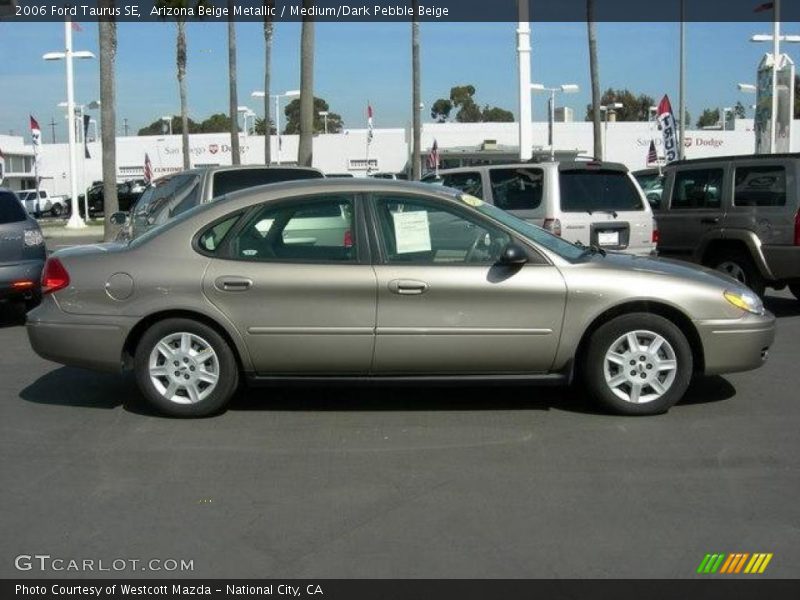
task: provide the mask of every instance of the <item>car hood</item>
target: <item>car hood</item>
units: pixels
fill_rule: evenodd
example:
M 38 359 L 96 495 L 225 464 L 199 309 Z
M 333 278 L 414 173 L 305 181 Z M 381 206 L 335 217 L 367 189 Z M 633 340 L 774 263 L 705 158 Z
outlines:
M 621 253 L 609 253 L 605 256 L 595 255 L 592 260 L 602 268 L 623 270 L 627 272 L 631 270 L 661 276 L 676 278 L 727 289 L 744 287 L 740 282 L 718 271 L 701 266 L 677 260 L 661 258 L 651 258 Z

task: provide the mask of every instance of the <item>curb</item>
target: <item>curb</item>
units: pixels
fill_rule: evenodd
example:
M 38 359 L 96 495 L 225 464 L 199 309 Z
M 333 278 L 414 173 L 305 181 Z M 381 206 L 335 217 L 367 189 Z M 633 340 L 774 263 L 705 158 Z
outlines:
M 98 237 L 102 240 L 104 233 L 104 228 L 101 226 L 89 226 L 79 229 L 69 229 L 60 226 L 58 227 L 42 227 L 41 230 L 45 239 L 64 238 L 93 237 Z

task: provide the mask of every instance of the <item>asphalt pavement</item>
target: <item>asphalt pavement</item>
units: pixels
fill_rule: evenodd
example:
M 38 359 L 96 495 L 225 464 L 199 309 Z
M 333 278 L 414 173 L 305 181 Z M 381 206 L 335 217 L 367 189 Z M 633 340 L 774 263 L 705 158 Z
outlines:
M 271 388 L 243 391 L 224 415 L 200 420 L 177 420 L 154 415 L 141 401 L 132 378 L 63 367 L 38 358 L 29 347 L 24 329 L 6 312 L 0 332 L 0 482 L 0 577 L 85 576 L 287 577 L 342 578 L 358 577 L 473 578 L 585 577 L 692 578 L 705 553 L 766 552 L 775 554 L 763 577 L 796 577 L 800 560 L 800 416 L 799 395 L 800 304 L 783 291 L 770 297 L 768 305 L 780 317 L 777 339 L 767 365 L 758 371 L 696 381 L 683 402 L 661 417 L 627 418 L 599 414 L 578 389 L 523 387 L 392 388 Z M 193 571 L 165 573 L 128 568 L 120 572 L 17 571 L 14 557 L 39 554 L 63 559 L 128 560 L 170 559 L 192 561 Z

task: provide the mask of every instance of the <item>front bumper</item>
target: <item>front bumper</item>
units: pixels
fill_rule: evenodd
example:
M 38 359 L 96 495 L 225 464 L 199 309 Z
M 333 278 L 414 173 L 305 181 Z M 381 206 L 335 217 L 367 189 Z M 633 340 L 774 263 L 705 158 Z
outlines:
M 774 341 L 776 329 L 775 316 L 768 312 L 762 316 L 748 314 L 740 319 L 732 320 L 716 320 L 694 321 L 702 343 L 704 353 L 705 375 L 711 375 L 746 371 L 758 368 L 764 364 L 767 359 L 769 349 Z
M 135 319 L 118 317 L 107 318 L 90 315 L 74 315 L 62 311 L 53 296 L 45 296 L 41 305 L 28 314 L 26 325 L 28 336 L 33 350 L 42 358 L 66 365 L 110 372 L 119 372 L 122 368 L 123 347 L 130 331 L 135 323 Z
M 0 263 L 0 301 L 11 300 L 30 300 L 39 296 L 41 288 L 41 276 L 44 260 L 29 260 L 12 263 Z M 33 285 L 20 288 L 13 285 L 20 282 L 32 282 Z

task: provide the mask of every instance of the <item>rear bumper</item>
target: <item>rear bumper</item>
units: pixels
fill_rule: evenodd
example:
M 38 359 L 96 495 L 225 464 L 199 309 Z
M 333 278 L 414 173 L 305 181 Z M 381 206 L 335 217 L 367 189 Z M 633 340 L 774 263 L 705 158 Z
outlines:
M 119 372 L 122 368 L 122 351 L 129 332 L 134 324 L 134 320 L 117 317 L 106 318 L 95 316 L 74 315 L 63 312 L 51 295 L 46 297 L 39 307 L 28 313 L 26 325 L 28 336 L 33 350 L 42 358 L 66 365 L 110 372 Z
M 40 282 L 44 261 L 39 259 L 10 263 L 0 263 L 0 301 L 21 299 L 26 300 L 32 299 L 40 294 L 41 286 Z M 21 282 L 30 282 L 33 284 L 20 287 Z
M 705 367 L 705 374 L 710 375 L 746 371 L 758 368 L 764 364 L 767 359 L 768 351 L 774 341 L 776 328 L 775 316 L 767 312 L 764 316 L 748 315 L 738 320 L 720 320 L 696 321 L 695 324 L 703 346 Z
M 766 263 L 774 278 L 778 280 L 800 279 L 800 246 L 776 246 L 764 245 L 761 248 Z

